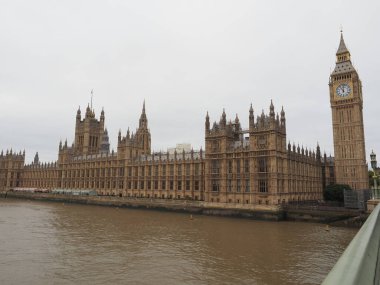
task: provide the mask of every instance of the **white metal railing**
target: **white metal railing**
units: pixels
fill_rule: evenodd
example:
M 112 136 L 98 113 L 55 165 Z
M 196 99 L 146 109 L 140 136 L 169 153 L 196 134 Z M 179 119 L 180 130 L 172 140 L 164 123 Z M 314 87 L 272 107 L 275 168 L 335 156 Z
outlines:
M 378 204 L 359 231 L 344 252 L 338 261 L 328 275 L 322 284 L 325 285 L 334 285 L 338 284 L 351 285 L 380 284 L 380 204 Z

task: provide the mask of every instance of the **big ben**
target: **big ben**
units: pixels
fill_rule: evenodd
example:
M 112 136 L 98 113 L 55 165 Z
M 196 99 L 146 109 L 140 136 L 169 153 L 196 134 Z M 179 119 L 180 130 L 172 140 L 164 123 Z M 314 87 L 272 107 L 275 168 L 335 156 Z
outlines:
M 368 176 L 368 168 L 366 162 L 365 142 L 363 118 L 363 107 L 362 86 L 360 78 L 351 61 L 351 55 L 345 44 L 342 32 L 340 42 L 336 55 L 336 63 L 334 71 L 331 73 L 329 83 L 330 97 L 330 101 L 332 112 L 333 136 L 334 144 L 335 168 L 336 184 L 346 184 L 357 190 L 369 189 Z

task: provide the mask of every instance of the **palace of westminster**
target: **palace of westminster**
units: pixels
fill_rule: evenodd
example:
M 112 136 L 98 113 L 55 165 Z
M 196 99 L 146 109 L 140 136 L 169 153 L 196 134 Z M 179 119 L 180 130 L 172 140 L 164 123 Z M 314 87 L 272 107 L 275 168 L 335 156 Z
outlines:
M 205 120 L 205 149 L 155 153 L 151 153 L 151 138 L 144 104 L 136 133 L 118 134 L 117 151 L 110 152 L 109 138 L 105 124 L 105 115 L 103 109 L 98 120 L 95 115 L 94 110 L 88 106 L 84 115 L 78 108 L 75 125 L 75 140 L 71 146 L 66 142 L 59 144 L 57 161 L 53 163 L 41 163 L 36 155 L 33 163 L 25 165 L 25 152 L 15 153 L 11 151 L 1 152 L 0 159 L 0 190 L 8 190 L 16 188 L 34 189 L 95 189 L 98 195 L 110 195 L 124 197 L 168 199 L 187 199 L 211 202 L 243 204 L 264 204 L 273 205 L 295 201 L 323 200 L 323 187 L 332 183 L 347 184 L 357 190 L 368 189 L 368 171 L 365 154 L 365 139 L 364 135 L 362 86 L 358 74 L 351 63 L 350 54 L 341 35 L 340 43 L 336 55 L 336 66 L 330 77 L 329 84 L 335 158 L 327 157 L 322 154 L 318 145 L 315 150 L 306 149 L 287 143 L 286 132 L 286 118 L 283 108 L 278 115 L 271 101 L 268 114 L 255 115 L 251 104 L 249 111 L 249 126 L 246 130 L 242 127 L 237 116 L 233 121 L 227 119 L 224 110 L 219 121 L 212 124 L 207 113 Z

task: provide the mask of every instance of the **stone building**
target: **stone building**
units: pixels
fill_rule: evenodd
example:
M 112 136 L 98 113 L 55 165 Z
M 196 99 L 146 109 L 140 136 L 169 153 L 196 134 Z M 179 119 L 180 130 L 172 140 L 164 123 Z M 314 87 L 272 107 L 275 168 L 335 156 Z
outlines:
M 9 189 L 15 187 L 20 187 L 22 182 L 21 177 L 23 170 L 25 159 L 25 150 L 22 154 L 21 151 L 18 153 L 14 153 L 11 148 L 9 152 L 8 149 L 5 153 L 1 150 L 0 157 L 0 189 Z
M 208 112 L 205 119 L 205 150 L 188 150 L 151 153 L 151 138 L 144 102 L 138 128 L 134 132 L 130 130 L 123 136 L 119 130 L 117 141 L 117 152 L 110 151 L 109 137 L 105 124 L 105 114 L 103 109 L 98 120 L 92 107 L 87 106 L 83 120 L 79 107 L 75 120 L 75 139 L 71 146 L 65 141 L 59 143 L 57 161 L 50 163 L 41 163 L 36 155 L 33 163 L 25 165 L 25 153 L 14 154 L 8 151 L 0 154 L 0 190 L 8 190 L 16 187 L 50 189 L 79 189 L 96 190 L 99 195 L 141 198 L 202 200 L 211 203 L 229 203 L 237 205 L 253 205 L 257 204 L 274 205 L 293 202 L 322 200 L 322 188 L 336 182 L 350 185 L 357 189 L 367 188 L 368 180 L 366 175 L 364 132 L 362 116 L 362 98 L 361 83 L 350 61 L 350 56 L 342 37 L 337 54 L 337 65 L 330 78 L 330 98 L 333 121 L 335 158 L 322 156 L 319 146 L 313 150 L 287 143 L 285 112 L 283 108 L 277 114 L 271 101 L 268 115 L 263 112 L 255 118 L 253 106 L 248 109 L 249 126 L 245 128 L 241 126 L 238 116 L 232 120 L 228 120 L 224 109 L 219 120 L 211 124 Z
M 320 150 L 318 145 L 316 152 L 295 146 L 286 143 L 286 124 L 285 113 L 283 109 L 276 116 L 273 103 L 271 102 L 268 115 L 262 114 L 255 119 L 252 104 L 249 110 L 249 129 L 242 130 L 238 116 L 232 121 L 227 122 L 225 110 L 218 123 L 214 122 L 210 128 L 210 120 L 207 113 L 205 125 L 206 155 L 205 164 L 205 200 L 212 202 L 256 204 L 279 204 L 284 202 L 318 200 L 322 199 L 322 174 Z
M 285 113 L 282 109 L 279 115 L 275 115 L 273 103 L 270 106 L 269 115 L 263 114 L 254 119 L 252 105 L 249 111 L 249 129 L 243 130 L 237 116 L 233 122 L 227 122 L 224 110 L 219 122 L 210 127 L 209 115 L 205 119 L 205 140 L 206 150 L 197 150 L 151 153 L 151 137 L 144 103 L 138 127 L 135 132 L 128 131 L 124 137 L 119 130 L 117 148 L 117 152 L 109 152 L 109 140 L 105 124 L 105 114 L 103 109 L 99 119 L 96 118 L 94 110 L 88 106 L 83 120 L 79 108 L 77 112 L 75 127 L 75 139 L 70 147 L 67 142 L 60 142 L 58 149 L 58 161 L 51 163 L 40 163 L 37 152 L 33 163 L 24 165 L 25 155 L 7 156 L 6 164 L 2 163 L 1 173 L 5 190 L 15 187 L 49 189 L 95 189 L 99 195 L 110 195 L 123 197 L 202 200 L 208 202 L 243 204 L 266 204 L 271 205 L 294 201 L 318 200 L 322 198 L 322 172 L 319 146 L 316 152 L 291 145 L 286 145 L 286 132 Z
M 363 101 L 362 84 L 358 74 L 351 62 L 351 55 L 347 48 L 343 38 L 343 34 L 341 33 L 340 43 L 336 55 L 336 65 L 334 71 L 331 73 L 329 83 L 330 97 L 330 101 L 332 112 L 332 117 L 335 164 L 335 179 L 338 184 L 347 184 L 353 189 L 358 190 L 369 189 L 368 168 L 366 161 L 365 143 L 363 113 Z

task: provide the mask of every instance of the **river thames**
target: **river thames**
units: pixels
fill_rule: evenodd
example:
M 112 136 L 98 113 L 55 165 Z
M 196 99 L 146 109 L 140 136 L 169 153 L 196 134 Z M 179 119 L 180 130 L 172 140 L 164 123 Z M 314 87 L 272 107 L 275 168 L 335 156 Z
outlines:
M 281 222 L 269 222 L 197 215 L 192 218 L 187 214 L 56 203 L 6 199 L 0 199 L 0 284 L 320 284 L 356 233 L 356 229 L 340 228 L 331 228 L 327 232 L 325 225 L 309 223 Z

